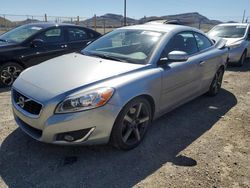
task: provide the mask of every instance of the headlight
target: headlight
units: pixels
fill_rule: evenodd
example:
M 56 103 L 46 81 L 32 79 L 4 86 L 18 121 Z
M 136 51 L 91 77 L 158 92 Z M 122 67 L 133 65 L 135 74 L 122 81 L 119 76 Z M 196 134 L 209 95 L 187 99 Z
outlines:
M 231 49 L 237 48 L 241 46 L 243 41 L 240 41 L 236 42 L 232 44 L 227 45 L 227 47 L 229 47 Z
M 112 96 L 114 92 L 114 90 L 115 89 L 106 87 L 104 88 L 100 88 L 92 90 L 78 94 L 71 96 L 70 96 L 60 103 L 56 109 L 55 113 L 64 113 L 77 112 L 91 109 L 99 107 L 105 105 Z

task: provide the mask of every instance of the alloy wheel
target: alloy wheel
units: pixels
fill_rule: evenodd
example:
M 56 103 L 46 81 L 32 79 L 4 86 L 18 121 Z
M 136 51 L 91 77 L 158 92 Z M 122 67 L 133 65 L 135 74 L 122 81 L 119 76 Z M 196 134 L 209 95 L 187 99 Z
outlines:
M 22 69 L 16 66 L 6 66 L 8 67 L 4 67 L 1 72 L 1 82 L 6 86 L 11 86 L 17 77 L 18 77 L 22 70 L 20 70 Z
M 140 142 L 144 135 L 147 129 L 147 126 L 149 122 L 150 118 L 150 113 L 148 109 L 145 105 L 144 103 L 140 102 L 136 104 L 135 104 L 129 108 L 129 109 L 124 117 L 122 125 L 122 138 L 123 142 L 129 145 L 133 145 Z
M 220 70 L 216 73 L 215 78 L 213 84 L 214 93 L 218 93 L 219 89 L 221 88 L 223 76 L 223 72 L 224 71 Z

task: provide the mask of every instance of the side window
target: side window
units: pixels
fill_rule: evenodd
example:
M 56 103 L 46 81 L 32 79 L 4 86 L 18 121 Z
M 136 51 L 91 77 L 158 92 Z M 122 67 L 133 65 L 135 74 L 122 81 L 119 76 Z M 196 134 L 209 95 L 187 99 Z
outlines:
M 78 28 L 68 28 L 68 38 L 70 42 L 73 41 L 81 41 L 87 39 L 88 37 L 87 33 L 82 29 Z
M 197 41 L 198 47 L 200 51 L 201 49 L 201 51 L 206 49 L 212 46 L 213 45 L 209 39 L 205 36 L 199 33 L 196 33 L 194 34 Z
M 38 39 L 42 39 L 45 43 L 54 43 L 63 42 L 63 33 L 61 29 L 59 28 L 54 28 L 56 29 L 51 29 L 44 32 L 37 37 Z
M 190 32 L 186 31 L 188 32 L 182 32 L 174 36 L 170 41 L 166 48 L 164 53 L 167 54 L 171 52 L 172 51 L 183 51 L 190 55 L 194 54 L 198 52 L 198 49 L 194 35 Z
M 249 25 L 248 34 L 248 40 L 250 40 L 250 27 Z

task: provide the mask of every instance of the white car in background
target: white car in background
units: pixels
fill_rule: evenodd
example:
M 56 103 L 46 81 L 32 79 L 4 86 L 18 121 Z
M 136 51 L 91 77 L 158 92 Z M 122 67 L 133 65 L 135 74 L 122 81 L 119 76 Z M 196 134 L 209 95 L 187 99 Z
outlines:
M 225 24 L 220 24 L 211 29 L 208 33 L 209 37 L 216 40 L 216 38 L 222 38 L 226 40 L 227 41 L 226 46 L 230 47 L 229 54 L 229 63 L 239 65 L 237 66 L 242 66 L 244 63 L 246 58 L 250 56 L 250 24 L 248 23 L 229 23 Z

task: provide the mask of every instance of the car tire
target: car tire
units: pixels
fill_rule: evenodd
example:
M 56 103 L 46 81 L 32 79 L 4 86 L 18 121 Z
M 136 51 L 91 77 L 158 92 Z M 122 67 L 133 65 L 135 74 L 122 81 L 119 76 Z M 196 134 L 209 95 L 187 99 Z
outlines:
M 127 104 L 125 106 L 119 114 L 115 122 L 111 135 L 111 144 L 115 147 L 122 150 L 129 150 L 134 148 L 140 144 L 144 137 L 147 131 L 148 127 L 152 120 L 152 109 L 150 104 L 145 98 L 141 97 L 134 99 Z
M 244 51 L 242 55 L 240 60 L 239 61 L 237 65 L 240 67 L 242 67 L 245 62 L 245 61 L 247 57 L 247 51 Z
M 220 68 L 216 73 L 210 86 L 208 93 L 209 96 L 216 96 L 219 92 L 221 88 L 223 77 L 224 73 L 224 69 L 222 68 Z
M 3 87 L 10 87 L 13 83 L 15 80 L 23 70 L 23 68 L 22 66 L 18 64 L 13 62 L 8 62 L 10 63 L 6 63 L 1 66 L 0 67 L 0 86 Z

